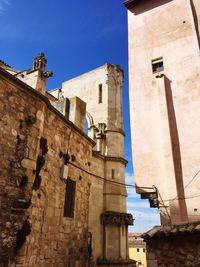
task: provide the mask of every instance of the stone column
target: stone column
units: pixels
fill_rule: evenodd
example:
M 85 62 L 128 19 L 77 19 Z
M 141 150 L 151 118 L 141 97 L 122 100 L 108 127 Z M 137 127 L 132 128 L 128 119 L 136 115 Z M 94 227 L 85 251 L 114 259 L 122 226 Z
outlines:
M 107 211 L 102 214 L 101 219 L 103 230 L 103 259 L 97 260 L 97 266 L 111 267 L 115 266 L 122 267 L 126 266 L 129 267 L 135 267 L 135 261 L 129 259 L 128 254 L 128 225 L 132 225 L 133 223 L 133 219 L 131 214 L 115 212 Z M 116 249 L 115 248 L 114 253 L 110 253 L 111 251 L 110 246 L 111 248 L 113 244 L 113 238 L 112 234 L 108 236 L 106 241 L 106 228 L 109 228 L 109 232 L 112 229 L 114 234 L 118 233 L 119 234 L 115 237 L 118 239 L 118 250 Z M 126 231 L 126 255 L 122 255 L 122 249 L 121 245 L 122 237 L 122 227 L 125 227 Z
M 128 239 L 128 225 L 125 226 L 126 242 L 126 258 L 129 259 L 129 252 Z

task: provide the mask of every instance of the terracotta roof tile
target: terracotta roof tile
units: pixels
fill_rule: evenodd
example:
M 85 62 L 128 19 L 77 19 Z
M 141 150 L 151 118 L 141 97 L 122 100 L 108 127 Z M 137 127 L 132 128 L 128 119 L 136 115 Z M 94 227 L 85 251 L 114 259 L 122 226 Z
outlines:
M 143 238 L 151 238 L 161 236 L 168 236 L 180 234 L 189 233 L 191 234 L 195 232 L 200 232 L 200 221 L 195 221 L 197 222 L 193 222 L 185 224 L 178 224 L 166 225 L 156 226 L 154 227 L 150 230 L 142 235 Z

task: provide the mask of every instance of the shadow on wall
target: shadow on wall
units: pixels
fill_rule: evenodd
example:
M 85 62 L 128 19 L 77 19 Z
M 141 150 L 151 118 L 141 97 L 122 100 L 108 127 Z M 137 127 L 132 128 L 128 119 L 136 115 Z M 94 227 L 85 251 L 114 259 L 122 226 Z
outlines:
M 195 7 L 193 0 L 190 0 L 190 3 L 193 16 L 195 28 L 196 32 L 197 38 L 199 48 L 200 50 L 200 35 L 198 23 L 198 17 Z
M 136 15 L 138 15 L 145 12 L 157 7 L 168 3 L 169 2 L 174 1 L 172 0 L 145 0 L 141 1 L 136 2 L 136 4 L 129 9 L 130 11 Z
M 176 195 L 173 201 L 177 200 L 179 208 L 180 215 L 180 219 L 182 222 L 188 220 L 187 208 L 185 200 L 185 195 L 183 179 L 182 167 L 181 154 L 179 139 L 178 131 L 175 112 L 173 101 L 172 91 L 171 86 L 171 82 L 165 75 L 164 79 L 165 83 L 165 91 L 167 107 L 169 125 L 171 142 L 173 158 L 175 177 L 177 196 Z M 172 216 L 174 211 L 175 210 L 171 210 Z M 171 207 L 175 206 L 175 201 L 173 206 Z

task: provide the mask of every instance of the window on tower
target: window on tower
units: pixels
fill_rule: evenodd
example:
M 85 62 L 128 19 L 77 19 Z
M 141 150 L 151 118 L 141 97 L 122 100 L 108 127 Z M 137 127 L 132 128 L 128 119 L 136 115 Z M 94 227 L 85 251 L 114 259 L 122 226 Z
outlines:
M 99 103 L 102 103 L 102 84 L 99 84 Z
M 111 176 L 113 180 L 115 177 L 115 170 L 113 168 L 111 171 Z
M 159 72 L 163 70 L 164 70 L 163 58 L 162 57 L 152 60 L 152 72 L 155 73 Z

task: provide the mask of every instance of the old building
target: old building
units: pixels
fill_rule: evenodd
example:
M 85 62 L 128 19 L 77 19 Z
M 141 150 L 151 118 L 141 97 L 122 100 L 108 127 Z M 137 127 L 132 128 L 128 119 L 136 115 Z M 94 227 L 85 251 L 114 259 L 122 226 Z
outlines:
M 200 145 L 199 139 L 200 131 L 200 123 L 199 118 L 200 110 L 199 103 L 200 97 L 199 93 L 200 87 L 200 60 L 199 56 L 200 48 L 200 6 L 198 0 L 126 0 L 125 4 L 128 10 L 129 50 L 129 83 L 132 139 L 132 150 L 137 191 L 144 198 L 148 198 L 150 202 L 150 207 L 159 207 L 162 226 L 156 227 L 144 236 L 147 243 L 148 257 L 148 266 L 200 266 L 200 259 L 197 250 L 188 249 L 195 240 L 196 248 L 199 248 L 198 233 L 198 222 L 200 218 L 200 206 L 199 167 Z
M 142 233 L 129 233 L 128 237 L 129 245 L 129 254 L 130 258 L 136 261 L 136 267 L 147 267 L 146 258 L 146 245 L 142 237 Z
M 132 142 L 132 148 L 137 188 L 137 192 L 150 199 L 151 204 L 160 208 L 161 223 L 175 223 L 192 221 L 200 219 L 200 204 L 198 200 L 200 189 L 198 181 L 199 169 L 200 144 L 199 140 L 200 128 L 199 116 L 200 112 L 199 101 L 200 75 L 200 60 L 199 56 L 200 48 L 199 22 L 200 18 L 200 11 L 199 0 L 179 0 L 143 1 L 127 0 L 125 3 L 128 9 L 129 45 L 130 99 Z M 141 187 L 150 187 L 145 190 Z
M 91 184 L 90 211 L 89 220 L 89 229 L 93 236 L 93 254 L 94 258 L 100 258 L 99 264 L 108 266 L 105 260 L 106 258 L 111 265 L 112 260 L 121 259 L 122 262 L 128 258 L 128 228 L 125 222 L 129 222 L 129 215 L 126 214 L 126 190 L 124 186 L 125 180 L 125 167 L 127 162 L 124 158 L 124 134 L 122 112 L 122 99 L 123 77 L 123 72 L 118 65 L 106 64 L 98 68 L 68 81 L 62 83 L 62 88 L 51 91 L 51 94 L 56 98 L 61 94 L 69 99 L 71 105 L 76 105 L 72 100 L 74 96 L 79 96 L 86 104 L 86 116 L 88 124 L 88 134 L 91 139 L 95 141 L 96 145 L 93 150 L 93 160 L 89 170 L 99 176 L 107 179 L 107 183 L 94 178 Z M 103 221 L 103 229 L 101 226 L 100 216 Z M 72 119 L 70 114 L 68 118 Z M 103 253 L 103 260 L 101 258 Z
M 143 235 L 143 237 L 147 245 L 147 257 L 148 267 L 181 267 L 185 266 L 192 267 L 196 267 L 200 266 L 200 222 L 198 221 L 190 222 L 190 223 L 174 225 L 173 224 L 169 225 L 156 226 L 149 231 Z
M 0 215 L 0 266 L 4 267 L 59 266 L 75 267 L 112 266 L 135 266 L 134 261 L 129 260 L 128 249 L 128 225 L 133 223 L 132 215 L 126 213 L 126 190 L 124 184 L 124 170 L 126 163 L 123 154 L 123 137 L 124 139 L 121 105 L 121 96 L 123 73 L 117 65 L 106 65 L 102 67 L 104 79 L 95 91 L 95 82 L 88 85 L 93 91 L 93 96 L 97 98 L 105 113 L 101 115 L 98 111 L 98 103 L 93 105 L 93 111 L 88 108 L 89 104 L 83 96 L 90 95 L 89 91 L 81 94 L 84 85 L 80 91 L 72 92 L 68 100 L 65 96 L 65 90 L 58 90 L 56 97 L 46 92 L 46 82 L 48 77 L 52 76 L 52 72 L 46 70 L 46 59 L 42 52 L 34 61 L 33 69 L 24 71 L 18 71 L 1 61 L 0 66 L 0 123 L 1 147 L 0 160 L 1 164 L 0 195 L 1 210 Z M 84 132 L 86 110 L 89 123 L 89 138 Z M 106 98 L 105 92 L 112 95 Z M 92 79 L 93 74 L 88 79 Z

